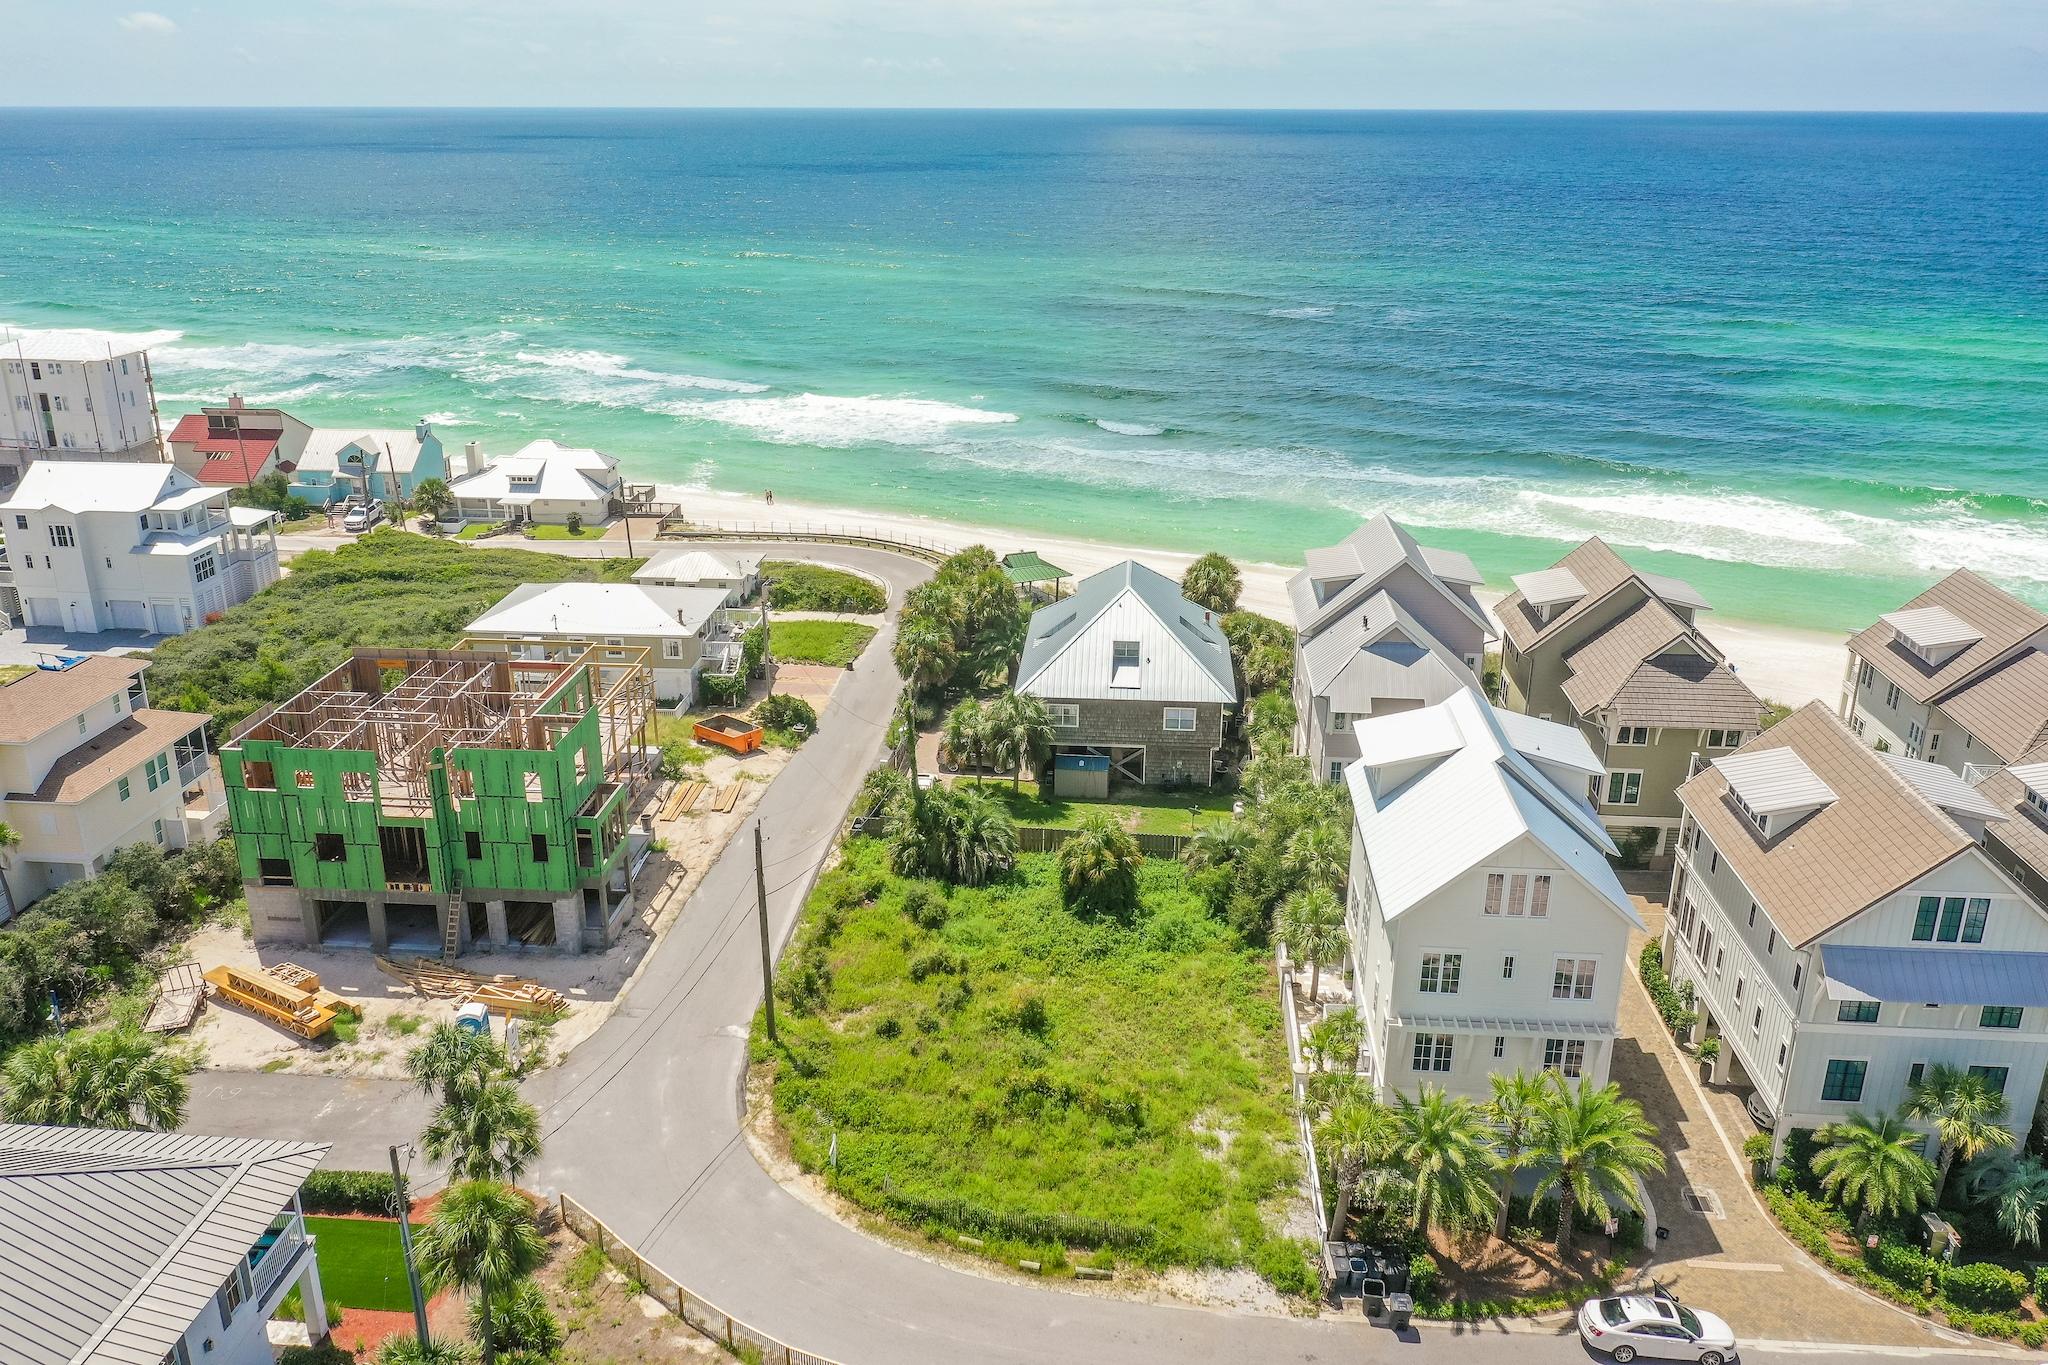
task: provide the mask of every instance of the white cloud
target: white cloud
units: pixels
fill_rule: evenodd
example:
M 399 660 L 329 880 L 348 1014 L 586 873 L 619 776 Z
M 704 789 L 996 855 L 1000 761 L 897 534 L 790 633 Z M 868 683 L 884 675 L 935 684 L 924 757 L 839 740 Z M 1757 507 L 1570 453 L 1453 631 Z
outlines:
M 158 35 L 174 34 L 179 27 L 172 19 L 160 13 L 149 11 L 135 11 L 118 19 L 119 26 L 129 32 Z

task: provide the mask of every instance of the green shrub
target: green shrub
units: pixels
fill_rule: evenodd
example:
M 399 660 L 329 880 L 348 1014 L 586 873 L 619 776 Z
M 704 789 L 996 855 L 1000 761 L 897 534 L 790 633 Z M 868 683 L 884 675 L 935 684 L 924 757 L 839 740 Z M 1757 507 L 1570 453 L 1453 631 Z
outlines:
M 1925 1293 L 1940 1268 L 1934 1259 L 1917 1249 L 1886 1240 L 1881 1240 L 1874 1250 L 1866 1251 L 1865 1259 L 1877 1273 L 1896 1284 L 1917 1293 Z
M 2029 1350 L 2036 1350 L 2048 1343 L 2048 1322 L 2034 1321 L 2021 1326 L 2018 1337 L 2022 1345 Z
M 2038 1305 L 2048 1308 L 2048 1264 L 2036 1269 L 2033 1284 L 2033 1293 Z
M 1987 1262 L 1979 1262 L 1944 1268 L 1940 1277 L 1940 1289 L 1945 1298 L 1967 1309 L 1989 1312 L 2000 1312 L 2017 1309 L 2026 1293 L 2029 1284 L 2022 1274 Z
M 1310 1244 L 1299 1239 L 1274 1238 L 1258 1246 L 1253 1258 L 1253 1268 L 1282 1294 L 1305 1298 L 1316 1294 L 1320 1287 L 1319 1277 L 1310 1259 L 1312 1253 Z
M 306 1213 L 327 1215 L 357 1213 L 389 1216 L 395 1212 L 395 1185 L 389 1172 L 314 1170 L 301 1186 L 301 1203 Z
M 783 694 L 770 694 L 755 706 L 752 718 L 766 729 L 792 730 L 800 726 L 807 732 L 815 733 L 817 726 L 817 716 L 814 707 L 804 698 Z
M 1950 1307 L 1946 1311 L 1950 1327 L 1979 1336 L 2008 1340 L 2020 1334 L 2023 1329 L 2020 1320 L 2012 1313 L 1979 1313 Z
M 551 1311 L 544 1293 L 534 1281 L 527 1278 L 493 1300 L 491 1316 L 491 1335 L 494 1347 L 502 1359 L 505 1352 L 529 1352 L 545 1358 L 559 1350 L 565 1341 L 563 1328 Z M 469 1312 L 470 1339 L 481 1342 L 483 1336 L 481 1302 L 472 1302 Z
M 1412 1253 L 1409 1262 L 1409 1293 L 1418 1304 L 1436 1302 L 1439 1285 L 1439 1271 L 1433 1258 L 1427 1251 Z
M 698 688 L 699 700 L 711 706 L 724 707 L 733 707 L 744 701 L 748 690 L 748 679 L 744 670 L 728 675 L 706 673 L 700 677 Z
M 279 1351 L 276 1358 L 276 1365 L 355 1365 L 355 1355 L 342 1350 L 330 1341 L 314 1346 L 286 1346 Z
M 951 910 L 944 891 L 930 882 L 917 881 L 908 886 L 904 892 L 902 906 L 904 913 L 920 928 L 934 931 L 943 927 Z
M 879 614 L 887 608 L 886 591 L 878 584 L 847 571 L 792 561 L 767 561 L 761 567 L 763 576 L 769 580 L 769 604 L 773 610 L 834 612 L 853 614 Z
M 1664 970 L 1660 943 L 1653 938 L 1642 950 L 1639 961 L 1641 977 L 1655 1008 L 1668 1029 L 1675 1035 L 1690 1029 L 1698 1018 L 1686 994 L 1674 987 Z

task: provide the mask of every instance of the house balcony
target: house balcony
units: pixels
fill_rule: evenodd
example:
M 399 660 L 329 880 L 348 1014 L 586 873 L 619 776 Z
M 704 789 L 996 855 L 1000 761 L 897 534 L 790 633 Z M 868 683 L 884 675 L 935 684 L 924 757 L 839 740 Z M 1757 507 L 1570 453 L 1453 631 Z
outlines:
M 276 1308 L 270 1297 L 275 1290 L 277 1299 L 283 1298 L 310 1249 L 301 1216 L 295 1211 L 287 1210 L 274 1219 L 270 1227 L 249 1250 L 248 1259 L 253 1298 L 263 1306 L 266 1318 Z

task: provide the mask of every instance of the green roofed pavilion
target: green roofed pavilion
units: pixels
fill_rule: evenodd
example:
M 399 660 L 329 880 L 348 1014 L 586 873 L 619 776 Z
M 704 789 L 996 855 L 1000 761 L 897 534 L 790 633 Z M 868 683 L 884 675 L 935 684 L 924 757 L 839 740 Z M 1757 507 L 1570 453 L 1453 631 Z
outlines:
M 1068 571 L 1050 563 L 1034 551 L 1023 551 L 1004 556 L 1001 561 L 1001 567 L 1008 578 L 1015 584 L 1026 585 L 1042 582 L 1056 582 L 1072 575 Z

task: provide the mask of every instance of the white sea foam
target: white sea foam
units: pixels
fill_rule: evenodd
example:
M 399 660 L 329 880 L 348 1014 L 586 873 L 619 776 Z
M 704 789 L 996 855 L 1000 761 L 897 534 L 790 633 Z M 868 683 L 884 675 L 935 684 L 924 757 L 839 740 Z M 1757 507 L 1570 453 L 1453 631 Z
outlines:
M 459 427 L 473 425 L 473 422 L 459 414 L 450 412 L 433 412 L 425 415 L 421 420 L 437 427 Z
M 655 406 L 654 410 L 687 419 L 706 421 L 743 429 L 758 438 L 778 444 L 796 444 L 835 448 L 871 443 L 919 446 L 943 439 L 958 427 L 1015 423 L 1016 414 L 962 406 L 930 399 L 873 396 L 853 397 L 805 393 L 790 396 L 720 400 L 680 400 Z
M 1267 316 L 1278 318 L 1300 320 L 1317 319 L 1333 315 L 1336 309 L 1329 306 L 1297 306 L 1299 307 L 1278 308 L 1267 310 Z
M 628 356 L 592 350 L 522 350 L 515 353 L 514 360 L 523 364 L 540 366 L 545 369 L 571 371 L 595 377 L 628 380 L 650 384 L 744 394 L 760 393 L 768 390 L 768 385 L 720 378 L 665 372 L 631 367 Z
M 29 356 L 56 359 L 97 357 L 164 346 L 179 339 L 183 334 L 172 329 L 141 332 L 122 332 L 90 328 L 39 328 L 0 322 L 0 349 Z
M 1094 420 L 1094 425 L 1107 432 L 1126 436 L 1149 437 L 1163 435 L 1163 428 L 1099 418 Z

